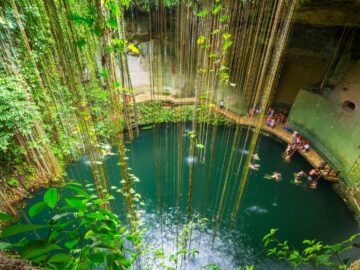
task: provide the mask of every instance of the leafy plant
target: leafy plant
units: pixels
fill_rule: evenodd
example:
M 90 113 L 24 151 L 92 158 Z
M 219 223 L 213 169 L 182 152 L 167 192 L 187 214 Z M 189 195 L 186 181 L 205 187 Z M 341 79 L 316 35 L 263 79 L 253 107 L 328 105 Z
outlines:
M 11 178 L 7 180 L 7 184 L 12 187 L 18 187 L 19 185 L 19 181 L 15 178 Z
M 269 233 L 263 237 L 264 246 L 269 250 L 267 252 L 268 256 L 274 256 L 279 259 L 289 262 L 296 270 L 305 265 L 310 266 L 314 269 L 319 269 L 320 266 L 325 266 L 329 269 L 347 269 L 350 259 L 348 258 L 343 259 L 340 255 L 353 248 L 353 242 L 360 237 L 360 233 L 352 235 L 352 236 L 342 242 L 331 245 L 324 244 L 320 241 L 314 240 L 303 240 L 304 249 L 300 250 L 294 248 L 286 241 L 281 241 L 277 239 L 276 234 L 278 230 L 276 229 L 271 229 Z
M 93 189 L 91 183 L 85 187 L 75 182 L 70 182 L 61 188 L 50 188 L 44 193 L 43 200 L 29 208 L 28 213 L 30 217 L 34 217 L 47 209 L 52 213 L 51 218 L 45 224 L 15 224 L 7 227 L 2 231 L 1 236 L 4 240 L 12 236 L 34 231 L 39 235 L 40 239 L 24 239 L 14 244 L 10 244 L 6 241 L 2 242 L 1 247 L 7 249 L 16 248 L 21 257 L 47 269 L 92 269 L 97 266 L 106 269 L 125 269 L 129 267 L 138 255 L 131 251 L 130 247 L 138 241 L 137 237 L 131 234 L 121 222 L 118 217 L 108 210 L 110 201 L 114 196 L 108 195 L 103 199 L 92 193 Z M 13 220 L 11 216 L 1 213 L 0 220 L 7 221 Z M 64 197 L 64 193 L 69 194 Z

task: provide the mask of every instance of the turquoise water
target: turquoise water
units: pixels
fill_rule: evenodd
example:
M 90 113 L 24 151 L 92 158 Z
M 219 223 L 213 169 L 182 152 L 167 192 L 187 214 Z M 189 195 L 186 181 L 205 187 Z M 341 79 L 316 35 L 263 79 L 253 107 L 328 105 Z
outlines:
M 272 228 L 279 228 L 279 239 L 288 240 L 296 246 L 304 239 L 317 239 L 329 243 L 340 241 L 358 231 L 358 226 L 352 214 L 327 182 L 320 182 L 317 189 L 310 189 L 307 184 L 297 185 L 292 183 L 294 173 L 302 170 L 308 171 L 312 168 L 300 155 L 295 154 L 290 162 L 283 161 L 281 155 L 285 148 L 284 144 L 267 135 L 261 136 L 258 152 L 260 159 L 260 171 L 251 171 L 239 214 L 235 219 L 231 218 L 230 214 L 234 206 L 234 200 L 243 168 L 238 169 L 236 165 L 242 156 L 246 158 L 247 150 L 241 148 L 240 140 L 234 151 L 235 166 L 232 167 L 221 220 L 217 223 L 215 219 L 226 174 L 234 132 L 233 128 L 218 127 L 214 146 L 210 147 L 211 135 L 211 128 L 206 146 L 205 165 L 201 162 L 200 157 L 189 157 L 189 138 L 183 135 L 186 131 L 172 125 L 148 130 L 142 130 L 139 138 L 126 146 L 129 150 L 129 165 L 140 181 L 136 186 L 136 191 L 141 194 L 145 204 L 142 209 L 141 214 L 147 228 L 146 241 L 157 247 L 162 247 L 169 253 L 174 252 L 176 243 L 175 236 L 185 219 L 186 213 L 188 185 L 188 175 L 190 163 L 194 163 L 193 194 L 191 208 L 193 213 L 198 213 L 209 220 L 204 229 L 194 231 L 191 245 L 199 250 L 199 254 L 196 258 L 187 260 L 187 269 L 199 269 L 203 266 L 212 263 L 217 263 L 232 270 L 237 266 L 255 264 L 256 269 L 290 269 L 288 265 L 267 257 L 261 239 Z M 91 182 L 91 176 L 86 156 L 67 167 L 68 179 L 75 179 L 82 182 Z M 121 178 L 117 164 L 117 156 L 106 156 L 105 163 L 111 185 L 120 186 Z M 274 171 L 280 171 L 283 177 L 280 182 L 264 179 L 264 175 L 272 173 Z M 120 194 L 115 194 L 117 210 L 121 216 L 123 206 Z M 41 190 L 28 202 L 29 206 L 42 198 Z M 245 138 L 247 129 L 240 132 L 240 138 Z M 45 218 L 46 212 L 36 220 Z M 179 171 L 183 177 L 178 179 Z M 178 149 L 182 149 L 181 157 Z

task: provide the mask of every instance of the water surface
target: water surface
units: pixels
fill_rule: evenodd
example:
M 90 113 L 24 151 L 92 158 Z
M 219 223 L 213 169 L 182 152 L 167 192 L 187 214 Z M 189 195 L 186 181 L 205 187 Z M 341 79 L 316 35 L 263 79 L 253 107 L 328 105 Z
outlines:
M 234 206 L 234 202 L 243 168 L 235 165 L 248 154 L 247 149 L 242 147 L 240 140 L 235 149 L 231 148 L 234 132 L 233 128 L 218 127 L 214 144 L 211 148 L 211 129 L 210 129 L 206 146 L 205 165 L 200 156 L 189 156 L 189 138 L 184 135 L 185 130 L 172 125 L 148 130 L 142 130 L 140 137 L 126 147 L 129 149 L 129 165 L 140 181 L 136 186 L 136 191 L 140 193 L 145 203 L 142 209 L 142 217 L 148 229 L 146 241 L 158 248 L 162 247 L 169 253 L 175 252 L 177 234 L 186 218 L 189 168 L 193 162 L 194 172 L 191 211 L 209 219 L 204 229 L 194 231 L 191 245 L 199 250 L 199 255 L 194 259 L 188 259 L 187 269 L 199 269 L 203 266 L 212 263 L 231 269 L 241 266 L 254 264 L 257 269 L 290 269 L 288 265 L 267 257 L 261 239 L 272 228 L 279 228 L 278 238 L 292 242 L 296 247 L 305 239 L 316 239 L 329 243 L 340 241 L 358 231 L 358 226 L 352 214 L 327 182 L 320 182 L 317 189 L 310 189 L 307 183 L 296 185 L 292 183 L 295 173 L 302 170 L 308 171 L 312 168 L 300 155 L 295 154 L 290 162 L 284 160 L 281 155 L 286 145 L 269 136 L 262 135 L 258 152 L 260 159 L 260 171 L 251 171 L 239 214 L 233 219 L 230 214 Z M 91 174 L 86 156 L 67 167 L 68 178 L 86 183 L 91 182 Z M 111 185 L 120 186 L 121 178 L 117 164 L 117 156 L 106 156 L 105 163 Z M 230 174 L 220 221 L 215 221 L 228 168 L 230 152 L 234 152 L 234 166 L 230 167 Z M 265 179 L 264 175 L 271 174 L 274 170 L 282 173 L 282 181 L 278 182 Z M 117 210 L 119 214 L 123 215 L 123 206 L 121 196 L 115 192 Z M 29 205 L 41 199 L 41 191 L 30 201 Z M 245 129 L 240 132 L 240 139 L 247 135 Z M 45 218 L 44 215 L 37 218 Z

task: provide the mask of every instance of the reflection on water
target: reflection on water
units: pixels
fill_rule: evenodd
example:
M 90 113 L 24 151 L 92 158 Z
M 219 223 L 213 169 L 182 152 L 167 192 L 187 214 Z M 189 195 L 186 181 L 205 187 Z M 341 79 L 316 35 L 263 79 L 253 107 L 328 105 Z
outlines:
M 185 159 L 188 164 L 196 163 L 197 161 L 197 157 L 189 156 L 187 157 L 185 158 L 187 159 Z
M 246 209 L 245 211 L 249 213 L 261 214 L 265 214 L 269 212 L 268 210 L 259 206 L 253 205 L 255 206 L 252 206 Z

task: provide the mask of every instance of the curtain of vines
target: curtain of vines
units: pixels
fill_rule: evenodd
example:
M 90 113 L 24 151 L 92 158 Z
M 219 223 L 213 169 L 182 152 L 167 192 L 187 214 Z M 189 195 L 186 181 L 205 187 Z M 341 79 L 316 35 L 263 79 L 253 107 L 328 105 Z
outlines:
M 161 192 L 165 192 L 162 182 L 163 175 L 170 167 L 177 179 L 175 188 L 179 207 L 182 190 L 182 169 L 185 152 L 191 157 L 195 157 L 203 163 L 211 164 L 222 155 L 223 162 L 221 184 L 214 207 L 217 209 L 215 219 L 217 223 L 222 217 L 225 203 L 230 203 L 233 207 L 232 214 L 235 218 L 239 211 L 242 196 L 247 182 L 251 157 L 257 150 L 260 129 L 263 123 L 266 110 L 271 100 L 273 90 L 277 81 L 283 54 L 291 27 L 291 21 L 298 1 L 232 1 L 182 1 L 176 9 L 164 12 L 162 6 L 166 3 L 156 3 L 150 10 L 149 22 L 150 41 L 153 45 L 155 39 L 159 44 L 159 49 L 150 48 L 151 70 L 151 95 L 162 94 L 164 78 L 159 78 L 164 72 L 164 63 L 161 59 L 167 47 L 166 39 L 175 29 L 176 75 L 181 77 L 182 84 L 176 86 L 176 97 L 196 97 L 193 112 L 192 130 L 189 134 L 190 144 L 188 149 L 182 138 L 186 129 L 185 123 L 179 123 L 174 140 L 178 144 L 164 145 L 164 138 L 157 138 L 159 132 L 154 132 L 155 153 L 167 153 L 167 147 L 173 148 L 172 152 L 177 154 L 177 165 L 173 167 L 166 162 L 158 167 L 158 199 L 160 207 L 163 207 Z M 239 114 L 244 114 L 256 106 L 261 111 L 254 130 L 240 128 L 239 124 L 234 126 L 234 135 L 223 141 L 226 155 L 214 152 L 214 144 L 216 140 L 218 127 L 217 122 L 216 108 L 222 99 L 228 107 L 237 106 Z M 195 177 L 194 162 L 190 162 L 188 177 L 187 212 L 189 218 L 192 211 L 193 181 L 201 181 Z M 208 206 L 211 172 L 209 171 L 205 177 L 205 188 L 204 209 Z M 234 171 L 239 175 L 236 188 L 229 188 L 230 177 Z M 166 16 L 171 16 L 174 11 L 176 21 L 174 29 L 166 25 Z M 234 154 L 234 149 L 239 146 L 243 149 L 248 148 L 249 152 L 237 158 Z

